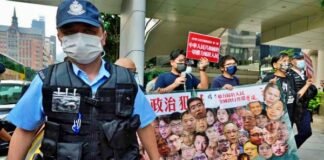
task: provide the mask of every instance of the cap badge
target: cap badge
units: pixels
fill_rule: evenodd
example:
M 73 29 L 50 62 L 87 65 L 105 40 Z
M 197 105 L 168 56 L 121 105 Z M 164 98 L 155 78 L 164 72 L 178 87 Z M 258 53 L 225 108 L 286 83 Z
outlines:
M 84 11 L 86 10 L 84 10 L 82 5 L 76 0 L 74 0 L 72 4 L 71 4 L 69 8 L 71 9 L 67 12 L 72 15 L 77 15 L 75 16 L 80 15 L 86 12 Z

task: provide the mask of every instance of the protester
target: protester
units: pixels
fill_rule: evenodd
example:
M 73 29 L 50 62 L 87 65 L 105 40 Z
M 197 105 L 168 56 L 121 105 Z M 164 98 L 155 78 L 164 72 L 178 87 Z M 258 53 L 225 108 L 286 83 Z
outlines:
M 198 65 L 200 80 L 197 79 L 194 75 L 186 73 L 186 58 L 185 51 L 183 50 L 179 49 L 175 50 L 170 53 L 170 57 L 171 71 L 167 73 L 161 74 L 159 76 L 155 84 L 155 90 L 159 93 L 168 93 L 173 91 L 197 89 L 208 89 L 208 77 L 206 73 L 206 69 L 209 63 L 207 58 L 201 58 L 201 59 Z
M 308 77 L 306 76 L 304 55 L 301 53 L 295 53 L 291 61 L 292 67 L 289 73 L 294 78 L 295 82 L 296 90 L 300 91 L 301 90 L 307 88 L 304 95 L 296 99 L 296 110 L 295 108 L 296 116 L 295 121 L 297 126 L 298 134 L 294 137 L 296 138 L 296 142 L 298 149 L 312 134 L 311 124 L 312 118 L 312 113 L 308 109 L 307 110 L 309 101 L 314 98 L 317 94 L 317 88 L 312 84 L 311 83 L 312 81 L 312 77 Z
M 140 84 L 140 80 L 139 79 L 138 74 L 135 63 L 129 58 L 123 57 L 124 58 L 120 58 L 116 60 L 115 65 L 117 65 L 125 68 L 129 70 L 133 75 L 138 85 L 143 92 L 145 91 L 143 85 Z
M 106 36 L 99 20 L 101 14 L 94 5 L 85 0 L 65 0 L 60 3 L 57 9 L 57 22 L 58 38 L 62 45 L 63 50 L 71 60 L 53 65 L 39 72 L 32 82 L 29 88 L 7 117 L 16 127 L 9 148 L 8 159 L 24 159 L 31 144 L 37 128 L 45 122 L 45 132 L 41 147 L 44 159 L 138 159 L 140 155 L 136 135 L 136 131 L 151 160 L 158 160 L 159 156 L 153 127 L 149 124 L 157 117 L 142 92 L 138 87 L 133 76 L 127 69 L 105 62 L 101 57 Z
M 240 85 L 239 80 L 236 76 L 234 76 L 237 70 L 237 60 L 233 57 L 229 55 L 225 55 L 227 56 L 222 57 L 219 62 L 220 69 L 222 73 L 223 74 L 219 76 L 214 78 L 211 88 L 219 89 L 223 88 L 222 89 L 232 90 L 233 88 L 233 86 L 237 86 Z
M 280 89 L 283 94 L 283 101 L 287 106 L 288 114 L 291 122 L 296 124 L 298 132 L 295 138 L 296 143 L 298 148 L 311 136 L 310 118 L 307 118 L 307 116 L 311 116 L 306 111 L 306 113 L 299 110 L 298 103 L 296 100 L 302 98 L 307 91 L 310 86 L 311 86 L 313 82 L 312 78 L 308 78 L 305 83 L 300 89 L 296 87 L 295 78 L 288 73 L 289 69 L 289 59 L 288 54 L 282 53 L 278 56 L 272 58 L 271 64 L 275 71 L 274 75 L 267 75 L 263 80 L 263 82 L 268 82 L 277 84 L 282 87 Z

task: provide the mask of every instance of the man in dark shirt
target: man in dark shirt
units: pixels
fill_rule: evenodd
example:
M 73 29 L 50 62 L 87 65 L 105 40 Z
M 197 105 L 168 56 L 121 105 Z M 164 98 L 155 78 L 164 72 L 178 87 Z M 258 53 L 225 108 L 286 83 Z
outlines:
M 232 90 L 233 88 L 233 86 L 237 86 L 241 83 L 239 83 L 239 79 L 235 76 L 234 76 L 237 70 L 237 60 L 233 57 L 229 55 L 227 55 L 220 59 L 220 60 L 219 64 L 222 75 L 215 77 L 212 83 L 212 88 L 219 89 L 223 88 L 224 89 Z
M 295 111 L 296 105 L 296 101 L 297 97 L 303 97 L 308 88 L 312 83 L 312 80 L 307 80 L 306 84 L 300 89 L 297 89 L 295 81 L 293 77 L 289 74 L 288 75 L 289 65 L 289 58 L 288 54 L 283 53 L 276 57 L 273 57 L 271 63 L 272 66 L 275 70 L 274 74 L 268 74 L 263 80 L 263 82 L 278 83 L 281 88 L 282 99 L 285 103 L 287 106 L 288 114 L 290 119 L 292 123 L 296 123 L 297 128 L 298 132 L 295 136 L 296 143 L 298 148 L 299 148 L 304 141 L 310 136 L 311 132 L 311 131 L 304 126 L 301 125 L 300 120 L 301 115 L 296 112 Z M 305 136 L 303 135 L 309 135 L 309 136 Z M 307 137 L 306 139 L 304 138 Z
M 209 63 L 207 58 L 202 58 L 198 66 L 200 76 L 200 80 L 195 77 L 194 75 L 185 73 L 186 67 L 186 58 L 185 51 L 183 50 L 178 49 L 171 52 L 170 56 L 171 72 L 164 73 L 160 75 L 159 76 L 155 84 L 155 90 L 159 93 L 168 93 L 173 91 L 197 89 L 207 89 L 208 87 L 208 77 L 206 73 L 206 67 L 207 67 Z

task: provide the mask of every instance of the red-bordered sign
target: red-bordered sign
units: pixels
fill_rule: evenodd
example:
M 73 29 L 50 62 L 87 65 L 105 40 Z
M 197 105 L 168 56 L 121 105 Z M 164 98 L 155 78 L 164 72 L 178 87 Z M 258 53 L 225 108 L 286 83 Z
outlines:
M 197 33 L 193 32 L 189 32 L 187 43 L 187 48 L 186 53 L 187 51 L 186 57 L 189 59 L 194 59 L 198 60 L 202 57 L 206 57 L 210 62 L 216 62 L 216 64 L 219 60 L 220 43 L 220 39 L 218 38 L 207 35 Z

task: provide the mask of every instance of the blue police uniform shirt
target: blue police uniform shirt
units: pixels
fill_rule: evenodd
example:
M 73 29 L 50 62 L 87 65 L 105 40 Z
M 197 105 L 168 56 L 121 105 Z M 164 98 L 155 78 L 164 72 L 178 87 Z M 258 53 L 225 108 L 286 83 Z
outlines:
M 45 115 L 43 110 L 42 101 L 42 87 L 43 83 L 39 76 L 37 75 L 32 82 L 30 86 L 22 98 L 18 102 L 13 110 L 8 114 L 7 120 L 11 122 L 18 127 L 27 130 L 31 131 L 37 129 L 44 121 Z M 133 115 L 138 114 L 140 117 L 141 124 L 139 128 L 143 128 L 150 124 L 156 117 L 156 116 L 153 110 L 141 89 L 138 88 L 138 91 L 135 99 Z M 110 75 L 108 71 L 104 67 L 106 62 L 102 60 L 102 64 L 97 75 L 94 80 L 90 82 L 85 72 L 80 69 L 75 65 L 73 63 L 73 70 L 75 74 L 79 77 L 87 84 L 91 87 L 93 94 L 97 91 L 98 87 L 106 81 Z

